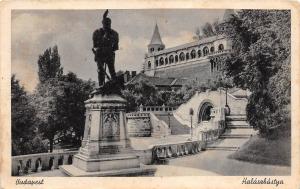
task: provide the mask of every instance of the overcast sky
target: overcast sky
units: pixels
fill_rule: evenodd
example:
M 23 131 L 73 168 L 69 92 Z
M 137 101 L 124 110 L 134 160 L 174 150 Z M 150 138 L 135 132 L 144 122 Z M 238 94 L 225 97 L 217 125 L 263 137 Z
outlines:
M 46 48 L 57 45 L 59 53 L 61 57 L 61 62 L 65 74 L 69 71 L 76 73 L 79 78 L 97 80 L 97 68 L 92 51 L 92 35 L 93 31 L 101 26 L 102 15 L 105 10 L 13 10 L 12 15 L 12 71 L 21 82 L 27 90 L 32 91 L 38 82 L 37 69 L 37 64 L 38 56 L 43 53 Z M 118 32 L 120 40 L 119 45 L 120 50 L 116 51 L 116 70 L 133 70 L 140 71 L 144 60 L 144 56 L 147 51 L 147 46 L 150 41 L 154 28 L 156 22 L 157 22 L 162 39 L 166 46 L 166 48 L 192 41 L 193 35 L 197 27 L 201 27 L 207 22 L 213 22 L 223 17 L 224 10 L 218 9 L 164 9 L 130 10 L 110 10 L 108 15 L 112 20 L 112 28 Z

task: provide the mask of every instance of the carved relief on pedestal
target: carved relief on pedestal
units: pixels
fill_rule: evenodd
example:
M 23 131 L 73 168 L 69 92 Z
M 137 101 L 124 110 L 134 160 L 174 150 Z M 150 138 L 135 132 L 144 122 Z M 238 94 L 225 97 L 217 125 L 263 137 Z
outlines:
M 87 125 L 88 129 L 87 139 L 91 138 L 90 137 L 91 125 L 92 115 L 90 114 L 88 114 L 88 121 Z
M 102 140 L 113 141 L 120 141 L 120 129 L 119 116 L 119 112 L 103 112 L 102 115 L 102 136 Z

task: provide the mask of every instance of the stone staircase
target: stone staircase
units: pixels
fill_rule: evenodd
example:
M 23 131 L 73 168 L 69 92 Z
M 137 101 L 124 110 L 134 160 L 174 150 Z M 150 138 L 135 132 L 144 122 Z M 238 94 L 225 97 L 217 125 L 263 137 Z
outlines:
M 189 134 L 190 132 L 190 127 L 189 127 L 186 125 L 181 124 L 173 115 L 174 114 L 170 115 L 170 123 L 171 135 L 178 135 Z M 156 115 L 158 119 L 162 120 L 163 121 L 168 125 L 169 125 L 169 117 L 166 113 L 166 115 L 159 114 L 161 115 Z
M 224 133 L 220 136 L 218 140 L 211 143 L 207 145 L 207 150 L 222 150 L 235 151 L 239 149 L 244 143 L 248 141 L 248 140 L 255 132 L 251 126 L 246 122 L 246 115 L 244 114 L 233 114 L 235 115 L 226 116 L 226 129 Z

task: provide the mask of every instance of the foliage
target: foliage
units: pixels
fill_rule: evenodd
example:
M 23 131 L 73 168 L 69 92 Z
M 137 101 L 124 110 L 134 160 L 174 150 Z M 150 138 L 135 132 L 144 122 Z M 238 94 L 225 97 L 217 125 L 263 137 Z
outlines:
M 238 14 L 230 19 L 227 33 L 232 39 L 234 49 L 234 53 L 227 61 L 226 74 L 232 78 L 235 85 L 241 88 L 248 89 L 252 92 L 247 107 L 247 118 L 251 125 L 258 129 L 262 135 L 270 136 L 271 131 L 282 126 L 283 120 L 279 120 L 285 116 L 285 114 L 281 114 L 284 108 L 289 104 L 290 94 L 290 22 L 290 12 L 282 10 L 241 10 Z
M 39 67 L 38 73 L 39 79 L 41 83 L 42 83 L 49 79 L 50 78 L 54 78 L 59 77 L 63 74 L 63 70 L 60 63 L 60 57 L 58 53 L 58 49 L 57 46 L 52 47 L 54 48 L 49 48 L 45 50 L 43 54 L 39 56 L 38 63 L 38 69 Z
M 78 78 L 75 74 L 70 72 L 66 75 L 63 75 L 63 69 L 60 65 L 60 59 L 56 45 L 55 47 L 47 49 L 39 59 L 38 61 L 40 82 L 37 87 L 34 97 L 34 103 L 37 110 L 37 123 L 39 130 L 43 137 L 48 139 L 50 144 L 50 151 L 53 150 L 54 137 L 66 137 L 70 133 L 75 133 L 74 142 L 79 143 L 83 134 L 85 119 L 85 108 L 84 101 L 87 100 L 95 85 L 95 83 L 91 81 L 84 81 Z
M 12 155 L 22 155 L 31 153 L 44 152 L 46 151 L 46 149 L 41 142 L 38 142 L 39 138 L 36 136 L 35 129 L 35 116 L 36 112 L 34 108 L 31 103 L 31 96 L 25 92 L 23 87 L 21 87 L 18 80 L 17 81 L 14 74 L 11 78 L 11 106 L 12 136 Z
M 125 90 L 121 91 L 123 95 L 127 101 L 127 110 L 128 112 L 132 111 L 136 111 L 141 104 L 145 106 L 162 106 L 163 104 L 167 106 L 178 106 L 187 101 L 198 91 L 203 92 L 208 89 L 212 90 L 216 90 L 219 88 L 232 87 L 231 82 L 224 78 L 220 77 L 209 81 L 205 83 L 195 80 L 188 80 L 180 89 L 175 91 L 167 90 L 159 90 L 154 86 L 146 81 L 142 81 L 138 83 L 127 85 Z
M 77 76 L 73 73 L 69 73 L 66 75 L 64 75 L 59 78 L 55 78 L 49 79 L 43 83 L 38 86 L 35 98 L 35 102 L 37 110 L 38 110 L 37 117 L 39 121 L 39 131 L 44 135 L 42 136 L 49 140 L 50 144 L 50 151 L 52 151 L 53 145 L 53 141 L 55 136 L 65 136 L 69 132 L 74 132 L 75 136 L 75 140 L 78 144 L 82 136 L 83 136 L 83 132 L 85 120 L 85 108 L 84 101 L 88 99 L 89 95 L 92 91 L 95 84 L 91 81 L 87 81 L 87 82 L 77 78 Z
M 79 79 L 74 73 L 70 72 L 66 75 L 62 76 L 61 81 L 62 79 L 62 86 L 63 94 L 62 98 L 58 98 L 58 102 L 60 106 L 59 116 L 63 118 L 63 124 L 67 125 L 68 127 L 62 130 L 65 134 L 67 130 L 74 132 L 75 136 L 75 143 L 80 144 L 81 137 L 83 136 L 85 120 L 85 106 L 84 102 L 89 98 L 89 95 L 92 91 L 95 85 L 95 83 L 90 80 L 88 81 L 84 81 L 81 79 Z
M 204 36 L 204 37 L 208 37 L 216 35 L 216 24 L 206 23 L 202 28 L 202 32 Z
M 148 82 L 146 81 L 140 81 L 142 82 L 127 85 L 126 89 L 122 91 L 122 95 L 124 96 L 127 101 L 127 111 L 135 111 L 136 109 L 139 105 L 150 106 L 162 105 L 163 103 L 162 99 L 159 98 L 158 92 L 157 88 Z

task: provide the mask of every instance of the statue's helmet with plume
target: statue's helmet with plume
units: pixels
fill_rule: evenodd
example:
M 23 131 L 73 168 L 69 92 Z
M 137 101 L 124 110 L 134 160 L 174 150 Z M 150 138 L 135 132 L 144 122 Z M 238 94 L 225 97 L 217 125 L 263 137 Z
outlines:
M 108 10 L 106 10 L 103 15 L 102 23 L 104 27 L 110 27 L 111 23 L 111 19 L 107 17 L 108 14 Z

